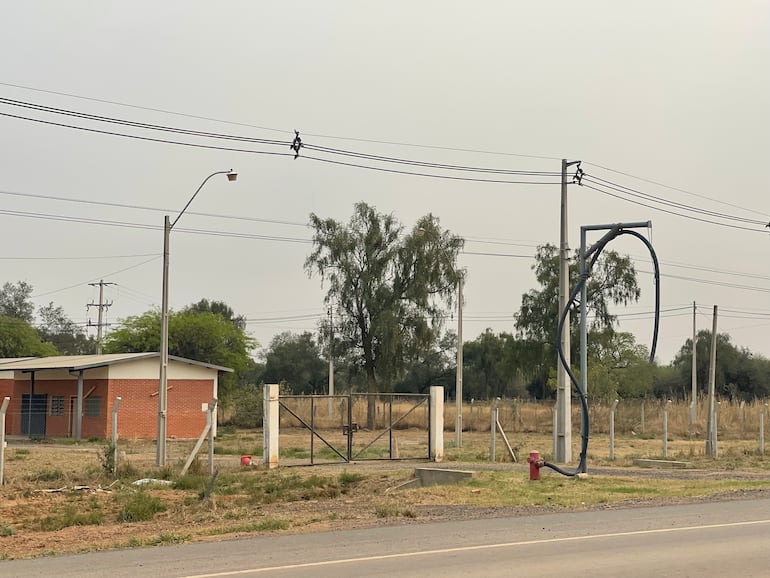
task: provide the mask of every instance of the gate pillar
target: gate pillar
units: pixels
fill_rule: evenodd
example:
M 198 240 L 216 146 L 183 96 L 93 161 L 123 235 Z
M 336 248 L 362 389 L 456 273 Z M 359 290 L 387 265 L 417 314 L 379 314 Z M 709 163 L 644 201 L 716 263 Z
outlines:
M 279 415 L 280 411 L 279 400 L 279 384 L 265 384 L 263 390 L 263 460 L 265 465 L 269 468 L 276 468 L 279 464 Z
M 435 462 L 439 462 L 443 461 L 444 453 L 444 386 L 430 386 L 429 419 L 429 456 L 431 461 Z

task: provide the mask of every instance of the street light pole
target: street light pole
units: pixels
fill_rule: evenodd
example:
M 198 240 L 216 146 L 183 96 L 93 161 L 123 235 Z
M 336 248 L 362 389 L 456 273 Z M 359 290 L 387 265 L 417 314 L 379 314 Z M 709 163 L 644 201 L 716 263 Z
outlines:
M 167 377 L 168 361 L 168 349 L 169 279 L 170 234 L 172 229 L 197 195 L 209 179 L 218 174 L 226 174 L 229 182 L 237 180 L 237 174 L 230 169 L 229 171 L 218 171 L 207 176 L 172 223 L 167 214 L 164 219 L 164 236 L 162 282 L 161 326 L 160 331 L 160 361 L 158 403 L 158 426 L 156 456 L 156 466 L 166 466 L 167 414 L 167 407 L 168 381 Z

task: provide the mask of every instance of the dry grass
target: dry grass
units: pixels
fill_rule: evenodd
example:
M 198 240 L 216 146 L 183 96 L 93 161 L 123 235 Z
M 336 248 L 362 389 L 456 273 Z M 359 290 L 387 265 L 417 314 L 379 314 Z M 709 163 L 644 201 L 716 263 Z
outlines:
M 501 424 L 521 463 L 511 464 L 500 435 L 496 434 L 496 464 L 490 465 L 490 407 L 482 403 L 466 404 L 462 448 L 453 444 L 454 405 L 446 406 L 445 462 L 478 472 L 472 481 L 458 486 L 393 490 L 412 477 L 415 463 L 381 461 L 310 468 L 283 467 L 272 471 L 240 465 L 240 455 L 253 455 L 259 464 L 263 437 L 260 430 L 232 431 L 222 427 L 214 451 L 219 474 L 210 500 L 200 499 L 210 478 L 205 473 L 206 445 L 188 477 L 180 478 L 179 472 L 194 442 L 172 440 L 167 448 L 170 467 L 156 468 L 154 443 L 120 441 L 119 481 L 106 474 L 100 460 L 104 443 L 61 444 L 12 442 L 6 452 L 5 485 L 0 488 L 0 559 L 63 552 L 203 540 L 256 532 L 297 532 L 411 521 L 452 518 L 457 507 L 466 515 L 478 508 L 574 508 L 614 502 L 629 504 L 647 500 L 692 499 L 721 493 L 770 488 L 770 459 L 759 454 L 757 428 L 761 404 L 723 405 L 720 411 L 719 459 L 706 458 L 702 424 L 691 434 L 686 406 L 670 406 L 668 458 L 685 460 L 702 473 L 691 470 L 689 476 L 649 476 L 633 468 L 634 458 L 662 458 L 662 404 L 645 403 L 645 428 L 641 427 L 641 404 L 621 403 L 616 414 L 615 461 L 609 461 L 608 408 L 599 404 L 591 406 L 592 429 L 588 453 L 589 479 L 577 481 L 544 469 L 541 483 L 529 483 L 525 458 L 530 450 L 538 450 L 547 459 L 551 458 L 551 405 L 507 401 L 499 404 Z M 405 418 L 393 435 L 399 453 L 426 454 L 427 437 L 416 411 Z M 282 465 L 308 463 L 308 430 L 284 428 L 281 435 Z M 139 478 L 172 479 L 173 486 L 150 485 L 140 488 L 130 483 Z M 579 414 L 574 413 L 573 457 L 576 462 L 580 449 Z M 322 434 L 343 441 L 339 423 L 335 422 Z M 379 432 L 360 431 L 353 436 L 359 444 L 376 436 Z M 602 475 L 602 468 L 614 468 L 613 476 Z M 327 408 L 318 408 L 320 420 Z

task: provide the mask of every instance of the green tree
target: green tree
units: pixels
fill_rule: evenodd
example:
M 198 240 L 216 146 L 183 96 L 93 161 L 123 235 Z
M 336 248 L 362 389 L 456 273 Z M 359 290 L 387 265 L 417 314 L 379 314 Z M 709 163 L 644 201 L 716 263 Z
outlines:
M 76 325 L 64 312 L 63 308 L 50 302 L 47 306 L 41 307 L 38 312 L 40 319 L 38 330 L 42 339 L 53 344 L 62 355 L 70 355 L 93 354 L 97 352 L 97 344 L 95 339 L 86 335 L 85 331 Z
M 559 276 L 559 252 L 556 246 L 548 244 L 538 247 L 535 257 L 536 261 L 533 266 L 540 289 L 534 289 L 523 295 L 520 310 L 515 316 L 516 321 L 517 337 L 540 344 L 540 351 L 532 347 L 526 348 L 530 356 L 529 365 L 541 367 L 540 373 L 535 379 L 542 383 L 556 367 L 556 336 L 560 311 L 558 300 Z M 629 257 L 624 257 L 613 251 L 604 251 L 594 266 L 587 284 L 587 308 L 592 319 L 590 329 L 599 330 L 613 327 L 617 317 L 610 312 L 610 305 L 626 304 L 638 300 L 641 293 L 637 283 L 635 267 Z M 570 266 L 570 287 L 574 287 L 580 277 L 576 258 Z M 577 336 L 579 315 L 576 306 L 571 313 L 571 335 Z M 578 339 L 571 339 L 573 358 L 577 353 Z M 550 360 L 544 365 L 543 360 Z
M 427 394 L 432 385 L 444 385 L 446 394 L 453 395 L 456 387 L 456 363 L 457 337 L 456 333 L 450 331 L 445 333 L 441 339 L 427 351 L 420 353 L 406 364 L 405 373 L 394 386 L 394 391 L 406 393 L 416 393 Z
M 717 393 L 729 398 L 740 398 L 746 400 L 767 395 L 770 391 L 770 361 L 760 356 L 755 356 L 747 348 L 739 348 L 732 344 L 730 335 L 718 333 L 716 347 L 715 389 Z M 700 330 L 696 337 L 696 374 L 700 393 L 706 392 L 709 381 L 712 334 L 709 330 Z M 692 359 L 692 340 L 688 339 L 674 358 L 672 365 L 677 371 L 679 375 L 675 394 L 679 397 L 687 398 L 691 391 Z
M 221 315 L 210 312 L 199 312 L 188 310 L 177 312 L 171 312 L 169 316 L 169 354 L 212 364 L 233 368 L 236 374 L 224 374 L 220 381 L 220 393 L 223 403 L 227 401 L 227 397 L 238 382 L 238 375 L 252 368 L 254 363 L 249 356 L 256 342 L 242 330 Z M 104 349 L 105 353 L 160 351 L 160 311 L 152 310 L 138 316 L 130 317 L 122 321 L 122 327 L 110 333 L 105 340 Z
M 463 345 L 463 392 L 465 398 L 488 399 L 499 397 L 517 397 L 526 394 L 525 381 L 529 377 L 523 361 L 527 352 L 526 347 L 527 343 L 516 340 L 512 334 L 505 332 L 494 334 L 490 328 L 473 340 Z
M 645 346 L 636 344 L 634 336 L 626 332 L 616 332 L 611 327 L 589 332 L 587 343 L 588 365 L 588 392 L 590 397 L 610 401 L 618 397 L 628 398 L 635 397 L 642 397 L 652 392 L 656 368 L 649 363 L 649 351 Z
M 0 290 L 0 316 L 5 317 L 14 317 L 23 320 L 29 324 L 32 323 L 34 315 L 34 306 L 30 299 L 33 289 L 32 285 L 23 281 L 15 283 L 6 282 Z
M 310 225 L 313 229 L 313 250 L 304 263 L 309 276 L 318 273 L 329 285 L 325 301 L 335 308 L 339 336 L 359 352 L 358 360 L 366 373 L 369 393 L 379 392 L 378 380 L 389 381 L 396 377 L 407 359 L 414 358 L 416 351 L 427 350 L 439 337 L 445 308 L 450 307 L 460 274 L 456 266 L 457 255 L 463 244 L 463 240 L 440 228 L 438 219 L 430 214 L 420 218 L 414 228 L 407 234 L 394 216 L 381 214 L 365 203 L 358 203 L 348 224 L 310 214 Z M 373 426 L 375 405 L 372 397 L 366 421 Z
M 36 329 L 31 326 L 25 321 L 16 317 L 0 316 L 0 357 L 6 358 L 19 357 L 37 357 L 56 356 L 58 352 L 53 344 L 44 342 Z
M 219 315 L 232 323 L 241 330 L 245 330 L 246 326 L 246 318 L 242 315 L 236 315 L 231 307 L 221 301 L 209 301 L 204 298 L 198 302 L 186 307 L 184 310 L 199 313 L 208 312 Z
M 321 359 L 319 349 L 311 333 L 294 334 L 290 332 L 284 332 L 274 337 L 265 356 L 265 368 L 262 377 L 265 383 L 280 383 L 288 386 L 293 394 L 319 394 L 324 392 L 328 385 L 328 371 L 326 363 Z

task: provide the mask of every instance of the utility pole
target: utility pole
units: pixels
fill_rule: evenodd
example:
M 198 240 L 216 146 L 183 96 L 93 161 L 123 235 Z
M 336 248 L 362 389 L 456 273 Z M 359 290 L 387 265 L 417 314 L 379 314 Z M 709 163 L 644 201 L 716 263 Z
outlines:
M 329 322 L 329 344 L 328 348 L 329 364 L 328 390 L 329 400 L 329 407 L 328 411 L 330 419 L 333 416 L 333 407 L 334 385 L 334 368 L 333 345 L 334 336 L 333 325 L 333 308 L 331 303 L 328 310 Z
M 458 281 L 458 318 L 457 337 L 458 341 L 457 348 L 456 392 L 456 412 L 455 435 L 455 446 L 458 448 L 462 447 L 462 407 L 463 385 L 463 346 L 462 327 L 463 321 L 462 316 L 464 275 L 462 271 Z
M 571 387 L 567 372 L 557 354 L 557 389 L 556 412 L 556 430 L 554 438 L 554 461 L 558 463 L 566 463 L 571 461 Z M 560 224 L 560 248 L 559 289 L 558 293 L 559 315 L 565 310 L 569 296 L 569 256 L 568 233 L 567 188 L 567 168 L 580 162 L 578 161 L 569 162 L 562 158 L 561 171 L 561 201 Z M 557 336 L 567 364 L 571 365 L 570 348 L 570 316 L 568 311 L 565 319 L 563 335 Z
M 711 339 L 710 364 L 709 372 L 707 429 L 706 438 L 706 455 L 710 457 L 716 457 L 716 448 L 715 411 L 715 385 L 716 363 L 717 331 L 717 314 L 718 306 L 714 304 L 713 313 L 713 323 Z
M 109 324 L 103 322 L 103 311 L 107 310 L 113 303 L 112 301 L 105 303 L 103 294 L 105 286 L 115 285 L 115 283 L 105 282 L 101 280 L 97 283 L 89 283 L 90 286 L 99 286 L 99 303 L 96 304 L 92 302 L 86 305 L 88 311 L 92 307 L 98 307 L 98 321 L 96 325 L 97 329 L 97 354 L 102 354 L 102 327 L 108 326 Z M 87 326 L 93 326 L 89 319 L 88 321 Z
M 696 322 L 696 304 L 694 300 L 693 305 L 693 327 L 692 340 L 691 385 L 692 390 L 691 395 L 691 408 L 690 423 L 694 430 L 694 426 L 697 419 L 697 374 L 696 353 L 697 345 Z

